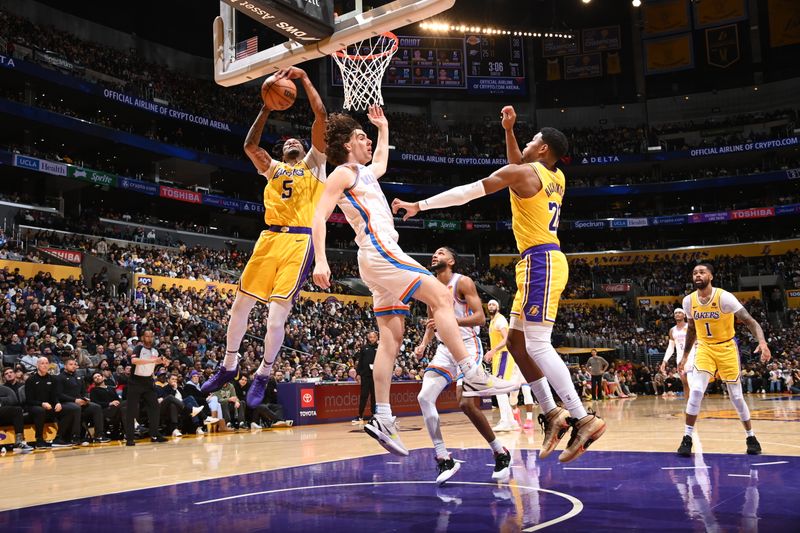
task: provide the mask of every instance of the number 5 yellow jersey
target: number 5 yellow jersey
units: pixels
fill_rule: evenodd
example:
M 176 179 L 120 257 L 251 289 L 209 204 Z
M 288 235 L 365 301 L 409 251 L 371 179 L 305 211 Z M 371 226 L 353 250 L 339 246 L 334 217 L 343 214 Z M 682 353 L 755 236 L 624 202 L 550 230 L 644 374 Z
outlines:
M 510 190 L 512 218 L 512 229 L 516 239 L 519 254 L 532 247 L 544 244 L 551 244 L 560 245 L 557 233 L 565 187 L 565 178 L 560 169 L 553 171 L 541 163 L 536 162 L 529 165 L 537 172 L 542 184 L 541 190 L 533 196 L 528 198 L 521 198 Z
M 326 178 L 325 155 L 312 146 L 305 157 L 295 165 L 274 161 L 270 168 L 263 174 L 267 181 L 264 191 L 265 221 L 267 225 L 306 227 L 311 226 L 316 205 L 323 191 Z

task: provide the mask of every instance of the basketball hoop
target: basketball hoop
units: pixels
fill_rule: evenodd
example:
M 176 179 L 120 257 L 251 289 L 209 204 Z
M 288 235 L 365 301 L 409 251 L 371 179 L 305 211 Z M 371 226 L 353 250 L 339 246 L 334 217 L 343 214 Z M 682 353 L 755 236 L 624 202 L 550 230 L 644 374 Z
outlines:
M 372 104 L 384 105 L 381 90 L 381 80 L 389 64 L 399 45 L 399 40 L 393 32 L 386 32 L 368 38 L 352 45 L 345 49 L 334 52 L 333 57 L 340 69 L 342 75 L 344 90 L 344 109 L 365 110 Z

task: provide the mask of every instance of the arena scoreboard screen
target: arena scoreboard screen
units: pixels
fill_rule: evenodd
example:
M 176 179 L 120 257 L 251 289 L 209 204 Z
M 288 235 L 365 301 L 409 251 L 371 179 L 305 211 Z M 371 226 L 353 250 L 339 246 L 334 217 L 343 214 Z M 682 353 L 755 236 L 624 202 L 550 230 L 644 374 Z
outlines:
M 518 36 L 495 36 L 467 35 L 463 37 L 442 37 L 398 36 L 399 46 L 382 79 L 382 88 L 429 88 L 466 90 L 472 94 L 524 95 L 527 91 L 524 64 L 523 39 Z M 342 86 L 342 79 L 339 69 L 332 61 L 333 85 Z

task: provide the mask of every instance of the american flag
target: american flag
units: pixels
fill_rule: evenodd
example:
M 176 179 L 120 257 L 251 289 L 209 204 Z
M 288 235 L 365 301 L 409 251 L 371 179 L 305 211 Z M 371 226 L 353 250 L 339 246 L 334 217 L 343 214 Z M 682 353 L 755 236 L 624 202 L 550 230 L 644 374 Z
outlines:
M 237 43 L 236 47 L 235 58 L 238 60 L 249 56 L 254 54 L 258 52 L 258 37 L 254 36 L 244 41 Z

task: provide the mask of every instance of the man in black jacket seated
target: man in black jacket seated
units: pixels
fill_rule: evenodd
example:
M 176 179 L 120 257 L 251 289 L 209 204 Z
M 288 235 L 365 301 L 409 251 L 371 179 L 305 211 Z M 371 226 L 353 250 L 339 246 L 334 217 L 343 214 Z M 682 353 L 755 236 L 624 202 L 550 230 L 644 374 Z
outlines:
M 65 362 L 64 371 L 57 376 L 58 390 L 58 398 L 65 410 L 77 406 L 80 415 L 73 420 L 73 425 L 71 429 L 72 444 L 79 445 L 83 442 L 88 442 L 88 439 L 81 439 L 81 420 L 91 420 L 95 429 L 95 442 L 106 443 L 111 440 L 104 434 L 104 418 L 101 406 L 90 401 L 84 377 L 77 375 L 76 371 L 78 367 L 76 359 L 70 357 Z
M 108 427 L 112 435 L 119 438 L 123 437 L 124 432 L 122 424 L 123 408 L 119 397 L 115 389 L 109 388 L 101 372 L 95 371 L 92 375 L 93 386 L 90 392 L 90 398 L 91 402 L 100 406 L 103 412 L 104 420 L 108 422 Z
M 50 363 L 46 357 L 40 357 L 37 361 L 37 371 L 32 374 L 25 383 L 25 396 L 27 406 L 35 425 L 36 437 L 35 448 L 48 448 L 52 445 L 44 440 L 44 425 L 46 420 L 58 420 L 58 434 L 52 442 L 53 447 L 72 447 L 70 431 L 76 418 L 80 419 L 80 408 L 76 405 L 67 409 L 59 402 L 56 379 L 48 373 Z
M 24 437 L 24 423 L 23 419 L 24 415 L 23 409 L 19 405 L 19 400 L 15 391 L 8 387 L 0 386 L 0 424 L 13 424 L 15 433 L 15 448 L 24 453 L 33 452 L 33 448 L 26 443 Z
M 194 431 L 200 426 L 192 419 L 202 412 L 203 408 L 199 406 L 193 397 L 182 393 L 178 386 L 178 377 L 174 375 L 169 375 L 164 386 L 156 386 L 156 392 L 160 406 L 161 421 L 166 427 L 166 432 L 171 432 L 173 437 L 178 437 L 182 436 L 181 428 Z M 160 381 L 165 374 L 161 373 L 158 378 Z

